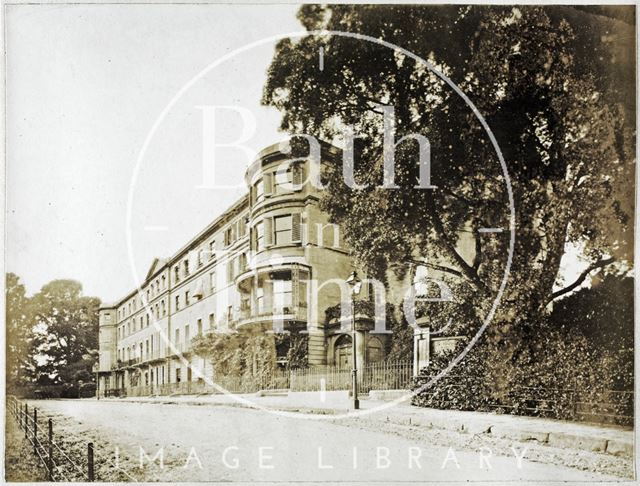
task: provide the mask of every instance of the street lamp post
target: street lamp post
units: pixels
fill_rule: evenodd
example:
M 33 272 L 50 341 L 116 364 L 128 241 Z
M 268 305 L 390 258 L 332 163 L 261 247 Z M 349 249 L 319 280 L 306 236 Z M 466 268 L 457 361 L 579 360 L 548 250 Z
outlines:
M 354 270 L 345 282 L 351 287 L 351 303 L 352 325 L 352 360 L 353 364 L 352 371 L 352 383 L 353 407 L 355 410 L 359 410 L 357 367 L 357 350 L 356 339 L 357 335 L 356 330 L 355 300 L 355 296 L 359 294 L 361 286 L 361 281 L 358 277 L 356 272 Z

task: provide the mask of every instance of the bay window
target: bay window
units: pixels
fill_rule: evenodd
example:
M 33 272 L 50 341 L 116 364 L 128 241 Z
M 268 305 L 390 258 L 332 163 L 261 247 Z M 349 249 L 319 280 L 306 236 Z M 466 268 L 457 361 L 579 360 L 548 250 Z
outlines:
M 290 279 L 275 279 L 273 282 L 273 294 L 274 310 L 277 312 L 284 312 L 284 308 L 288 308 L 290 312 L 292 308 L 292 283 Z

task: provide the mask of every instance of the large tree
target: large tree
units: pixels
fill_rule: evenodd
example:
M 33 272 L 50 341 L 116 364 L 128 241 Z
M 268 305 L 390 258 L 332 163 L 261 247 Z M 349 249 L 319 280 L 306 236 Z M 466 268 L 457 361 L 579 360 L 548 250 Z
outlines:
M 308 31 L 322 30 L 360 33 L 390 42 L 417 54 L 451 78 L 477 106 L 497 139 L 508 168 L 515 207 L 516 241 L 508 284 L 496 320 L 494 340 L 507 359 L 516 361 L 526 337 L 553 301 L 577 287 L 595 271 L 630 259 L 632 239 L 633 121 L 633 56 L 625 58 L 625 43 L 615 36 L 633 35 L 632 25 L 565 7 L 406 6 L 305 5 L 298 17 Z M 359 188 L 347 187 L 339 167 L 325 175 L 328 184 L 322 202 L 332 221 L 340 224 L 356 258 L 374 275 L 384 275 L 393 264 L 408 267 L 420 262 L 454 278 L 469 321 L 477 325 L 494 299 L 504 272 L 509 243 L 510 213 L 506 183 L 495 151 L 482 126 L 463 100 L 424 64 L 393 49 L 360 39 L 324 34 L 279 42 L 264 89 L 263 102 L 283 112 L 282 129 L 289 133 L 304 133 L 338 143 L 346 125 L 357 132 L 355 175 Z M 394 107 L 396 140 L 407 134 L 422 134 L 431 142 L 432 189 L 418 189 L 418 143 L 406 142 L 397 148 L 395 159 L 397 189 L 383 189 L 383 105 Z M 561 261 L 568 246 L 576 246 L 590 263 L 577 282 L 561 282 Z M 459 250 L 465 232 L 475 239 L 471 258 Z M 498 235 L 478 232 L 483 226 L 504 228 Z M 323 69 L 319 69 L 319 51 L 323 50 Z
M 73 280 L 55 280 L 45 285 L 31 299 L 34 327 L 34 343 L 37 363 L 34 379 L 38 381 L 68 382 L 73 380 L 75 374 L 83 370 L 91 372 L 92 356 L 98 348 L 98 313 L 100 302 L 99 298 L 82 296 L 82 284 Z

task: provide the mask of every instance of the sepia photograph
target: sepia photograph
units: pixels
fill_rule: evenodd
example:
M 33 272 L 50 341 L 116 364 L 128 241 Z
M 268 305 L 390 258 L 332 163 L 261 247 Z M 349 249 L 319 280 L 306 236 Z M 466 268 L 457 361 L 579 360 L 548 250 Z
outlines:
M 296 484 L 608 484 L 636 482 L 635 280 L 637 64 L 636 3 L 320 3 L 290 1 L 80 2 L 4 2 L 4 384 L 3 481 L 10 483 L 78 482 Z

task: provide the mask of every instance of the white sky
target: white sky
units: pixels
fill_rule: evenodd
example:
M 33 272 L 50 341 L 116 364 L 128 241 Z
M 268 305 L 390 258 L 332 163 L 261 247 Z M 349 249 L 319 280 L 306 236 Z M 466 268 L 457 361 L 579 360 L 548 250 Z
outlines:
M 265 37 L 303 30 L 295 17 L 297 5 L 64 5 L 36 6 L 6 6 L 7 40 L 7 271 L 17 272 L 31 294 L 53 278 L 73 278 L 83 283 L 85 293 L 111 302 L 135 287 L 127 254 L 125 221 L 128 192 L 136 159 L 156 118 L 179 89 L 196 74 L 224 54 Z M 132 208 L 134 253 L 139 272 L 143 275 L 154 256 L 169 256 L 231 204 L 244 191 L 202 189 L 202 116 L 196 105 L 235 105 L 247 108 L 256 116 L 257 133 L 248 144 L 256 151 L 284 137 L 276 131 L 281 118 L 277 110 L 260 107 L 259 100 L 275 42 L 242 54 L 209 73 L 175 105 L 153 139 L 141 168 Z M 231 180 L 240 184 L 248 160 L 240 151 L 227 149 L 224 166 Z M 239 134 L 240 117 L 229 112 L 217 134 L 221 140 L 230 140 Z M 145 226 L 165 226 L 168 231 L 145 231 Z

